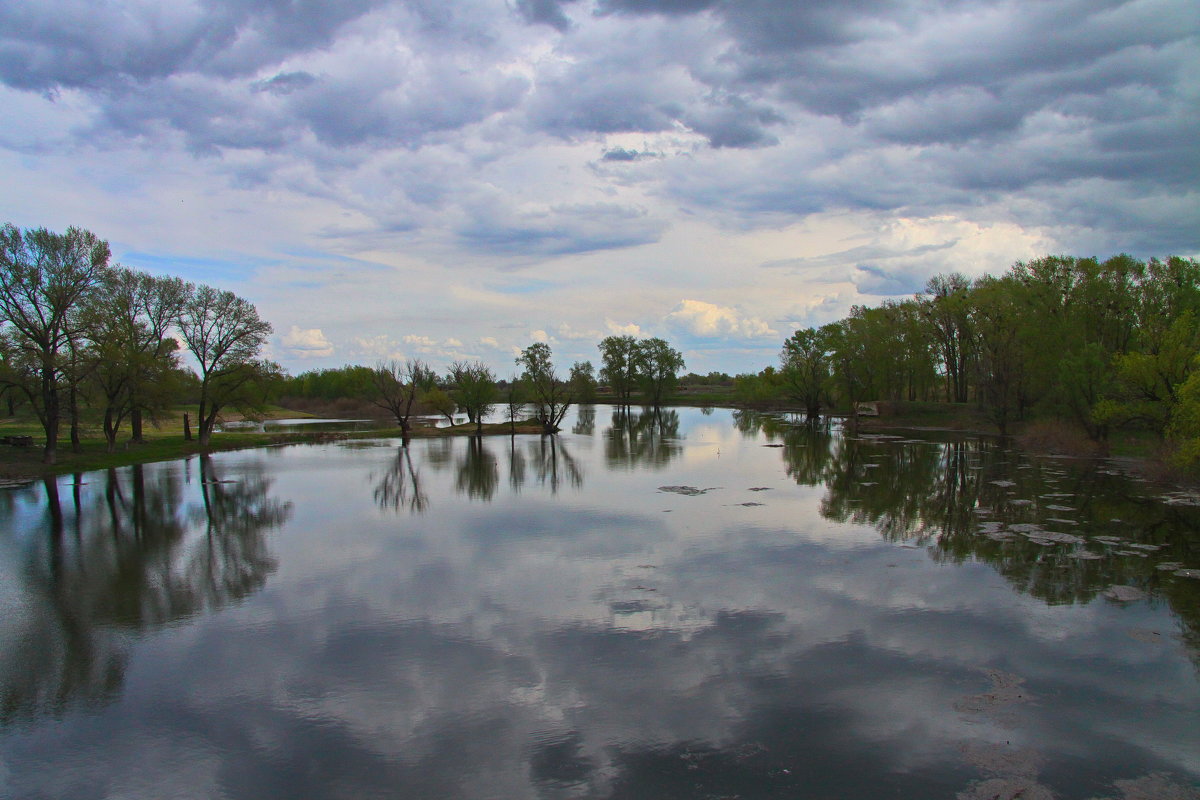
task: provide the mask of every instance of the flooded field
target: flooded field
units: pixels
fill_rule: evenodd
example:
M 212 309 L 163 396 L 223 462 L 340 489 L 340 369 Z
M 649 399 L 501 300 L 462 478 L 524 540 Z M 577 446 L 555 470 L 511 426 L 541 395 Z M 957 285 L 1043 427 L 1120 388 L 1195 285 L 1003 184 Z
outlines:
M 1034 457 L 984 438 L 947 434 L 852 435 L 785 417 L 716 410 L 624 411 L 580 408 L 559 437 L 376 439 L 243 451 L 79 475 L 0 492 L 0 797 L 29 798 L 582 798 L 1200 798 L 1200 497 L 1125 475 L 1119 465 Z

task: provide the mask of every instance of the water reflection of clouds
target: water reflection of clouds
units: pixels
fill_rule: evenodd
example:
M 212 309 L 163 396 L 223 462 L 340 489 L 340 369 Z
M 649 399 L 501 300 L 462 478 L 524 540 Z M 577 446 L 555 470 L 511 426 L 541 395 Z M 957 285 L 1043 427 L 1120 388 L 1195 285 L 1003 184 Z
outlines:
M 1130 627 L 1161 629 L 1170 619 L 1162 607 L 1093 603 L 1054 607 L 1014 589 L 986 563 L 938 563 L 926 551 L 884 541 L 872 526 L 824 521 L 816 508 L 825 488 L 780 484 L 779 452 L 745 439 L 742 483 L 780 485 L 760 497 L 763 508 L 736 508 L 744 489 L 729 487 L 697 497 L 656 494 L 657 473 L 608 472 L 588 462 L 587 493 L 564 502 L 547 488 L 516 495 L 502 477 L 490 503 L 454 491 L 465 442 L 429 446 L 442 471 L 430 487 L 432 513 L 397 516 L 371 505 L 372 474 L 395 456 L 390 450 L 326 454 L 299 448 L 279 452 L 273 487 L 278 497 L 295 498 L 294 515 L 277 538 L 282 568 L 249 602 L 160 634 L 141 653 L 157 666 L 93 723 L 34 733 L 14 745 L 25 782 L 34 768 L 68 765 L 81 776 L 104 760 L 119 767 L 106 781 L 109 795 L 140 796 L 148 786 L 186 784 L 191 794 L 432 797 L 630 795 L 657 785 L 663 793 L 721 793 L 721 775 L 735 775 L 762 794 L 798 796 L 840 773 L 839 797 L 878 796 L 879 787 L 913 796 L 951 796 L 979 774 L 958 756 L 961 743 L 979 739 L 1032 746 L 1057 759 L 1198 772 L 1194 713 L 1200 705 L 1194 669 L 1174 644 L 1146 644 L 1127 635 Z M 956 699 L 988 690 L 983 665 L 1021 675 L 1041 702 L 1013 707 L 1008 720 L 955 711 Z M 708 485 L 713 474 L 678 460 L 680 482 Z M 328 510 L 328 497 L 356 497 L 340 516 Z M 104 724 L 123 726 L 122 745 L 110 746 Z M 142 764 L 138 751 L 161 757 Z

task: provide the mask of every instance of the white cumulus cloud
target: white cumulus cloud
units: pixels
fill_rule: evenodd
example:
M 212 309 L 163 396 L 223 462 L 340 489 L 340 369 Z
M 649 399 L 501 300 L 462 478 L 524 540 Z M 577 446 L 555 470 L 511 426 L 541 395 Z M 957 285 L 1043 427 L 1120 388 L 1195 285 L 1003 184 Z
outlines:
M 334 347 L 319 328 L 302 329 L 297 326 L 291 326 L 289 332 L 282 337 L 282 343 L 285 348 L 291 351 L 293 355 L 302 358 L 328 357 L 334 353 Z
M 741 315 L 737 309 L 697 300 L 684 299 L 665 318 L 667 323 L 677 329 L 705 338 L 731 338 L 748 339 L 779 336 L 771 327 L 760 318 Z

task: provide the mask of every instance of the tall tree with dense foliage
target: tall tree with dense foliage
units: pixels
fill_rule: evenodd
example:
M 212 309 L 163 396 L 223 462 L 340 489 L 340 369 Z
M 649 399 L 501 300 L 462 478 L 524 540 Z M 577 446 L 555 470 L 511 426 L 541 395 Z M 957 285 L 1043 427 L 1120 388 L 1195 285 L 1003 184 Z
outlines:
M 678 373 L 686 366 L 681 353 L 670 346 L 664 339 L 654 337 L 637 342 L 635 360 L 638 376 L 643 388 L 645 399 L 651 406 L 659 407 L 676 385 Z
M 254 305 L 231 292 L 204 285 L 189 287 L 176 323 L 186 346 L 197 363 L 200 379 L 198 426 L 200 446 L 207 447 L 218 415 L 226 407 L 251 407 L 263 398 L 256 389 L 279 372 L 276 365 L 257 359 L 273 327 L 260 318 Z
M 947 276 L 936 276 L 927 283 L 924 296 L 918 294 L 921 312 L 931 327 L 946 380 L 946 393 L 948 401 L 963 403 L 969 400 L 969 368 L 973 355 L 973 336 L 970 329 L 968 296 L 971 283 L 963 275 L 955 273 Z
M 473 362 L 457 361 L 450 366 L 450 379 L 454 386 L 454 397 L 459 407 L 465 411 L 470 422 L 475 424 L 477 433 L 482 433 L 483 420 L 495 407 L 499 393 L 494 374 L 486 365 L 478 361 Z
M 553 366 L 551 348 L 546 343 L 535 343 L 522 350 L 515 362 L 524 369 L 521 378 L 527 389 L 529 402 L 533 406 L 535 414 L 545 433 L 557 433 L 560 429 L 560 424 L 571 404 L 572 398 L 568 384 L 558 379 Z
M 186 285 L 179 278 L 159 278 L 121 267 L 106 271 L 103 279 L 84 304 L 83 323 L 90 382 L 103 407 L 103 428 L 109 452 L 115 449 L 118 432 L 125 418 L 131 421 L 134 441 L 142 440 L 142 414 L 153 415 L 169 406 L 175 399 L 178 343 L 168 335 L 180 312 L 186 295 Z
M 779 374 L 788 397 L 804 406 L 807 420 L 819 420 L 823 398 L 827 395 L 831 363 L 830 332 L 827 326 L 819 329 L 811 328 L 797 331 L 785 341 L 780 356 L 781 367 Z
M 608 386 L 617 400 L 622 404 L 629 405 L 633 390 L 638 385 L 638 340 L 630 335 L 614 336 L 605 337 L 598 345 L 601 355 L 600 381 Z
M 573 397 L 577 403 L 590 403 L 595 400 L 597 385 L 594 368 L 591 361 L 574 361 L 570 370 L 568 379 Z
M 42 228 L 23 231 L 7 223 L 0 231 L 0 321 L 4 324 L 14 358 L 12 375 L 17 381 L 16 385 L 27 395 L 36 411 L 46 436 L 43 458 L 46 464 L 56 463 L 61 411 L 61 391 L 67 364 L 64 357 L 73 339 L 79 335 L 79 311 L 83 299 L 96 285 L 107 266 L 110 256 L 109 245 L 88 231 L 72 227 L 61 235 Z

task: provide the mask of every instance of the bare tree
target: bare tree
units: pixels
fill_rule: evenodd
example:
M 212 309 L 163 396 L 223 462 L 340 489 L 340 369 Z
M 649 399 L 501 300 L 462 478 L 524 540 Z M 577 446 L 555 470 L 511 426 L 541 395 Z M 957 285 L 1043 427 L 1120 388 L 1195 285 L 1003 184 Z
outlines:
M 436 376 L 426 364 L 418 359 L 409 359 L 402 364 L 396 360 L 378 363 L 373 370 L 372 379 L 374 394 L 372 401 L 375 405 L 389 412 L 396 420 L 402 431 L 403 435 L 407 436 L 411 429 L 411 419 L 419 393 L 436 385 Z

